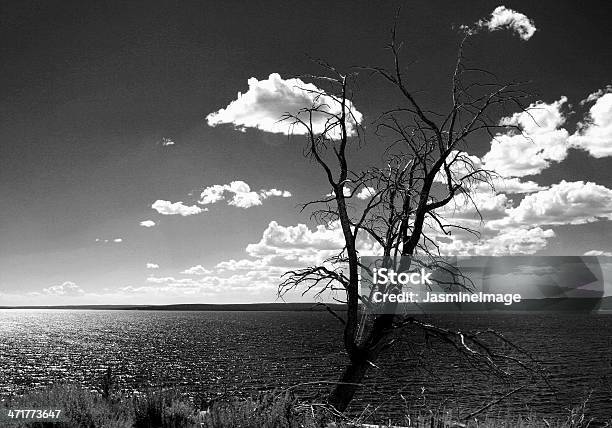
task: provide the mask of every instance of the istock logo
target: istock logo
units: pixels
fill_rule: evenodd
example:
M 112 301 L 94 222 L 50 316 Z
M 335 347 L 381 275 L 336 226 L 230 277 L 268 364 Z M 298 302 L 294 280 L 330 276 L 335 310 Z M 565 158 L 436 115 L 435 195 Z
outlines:
M 373 284 L 393 284 L 406 285 L 410 284 L 415 285 L 431 285 L 433 284 L 430 278 L 433 272 L 428 272 L 422 267 L 419 272 L 402 272 L 398 273 L 392 269 L 385 268 L 375 269 L 373 271 Z

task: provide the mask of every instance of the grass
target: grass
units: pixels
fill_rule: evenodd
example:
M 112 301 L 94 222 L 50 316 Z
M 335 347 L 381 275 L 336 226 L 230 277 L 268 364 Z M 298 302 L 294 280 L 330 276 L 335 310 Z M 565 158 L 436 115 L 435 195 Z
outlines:
M 6 419 L 0 421 L 0 425 L 14 427 L 48 427 L 59 428 L 68 427 L 115 428 L 127 427 L 142 428 L 149 427 L 172 428 L 194 427 L 207 428 L 319 428 L 373 427 L 364 423 L 368 418 L 367 411 L 356 417 L 348 418 L 321 404 L 301 402 L 296 396 L 288 392 L 262 394 L 258 397 L 246 399 L 232 399 L 216 402 L 206 409 L 201 409 L 174 390 L 152 390 L 138 396 L 131 396 L 115 393 L 92 391 L 69 385 L 57 385 L 47 389 L 12 398 L 0 404 L 3 415 L 10 409 L 62 409 L 62 421 L 54 423 L 13 423 L 6 425 Z M 584 404 L 568 412 L 566 416 L 556 420 L 544 419 L 535 415 L 496 417 L 478 416 L 469 421 L 459 421 L 456 414 L 446 410 L 412 411 L 407 407 L 403 418 L 380 426 L 385 427 L 395 426 L 429 428 L 454 428 L 467 427 L 490 428 L 579 428 L 612 427 L 612 418 L 606 421 L 596 421 L 589 418 Z

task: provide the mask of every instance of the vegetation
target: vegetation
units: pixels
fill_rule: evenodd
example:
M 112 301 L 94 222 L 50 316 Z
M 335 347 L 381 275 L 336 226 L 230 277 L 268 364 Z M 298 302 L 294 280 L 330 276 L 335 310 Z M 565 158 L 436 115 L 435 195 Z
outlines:
M 256 398 L 227 400 L 213 403 L 205 408 L 183 397 L 175 390 L 151 390 L 143 394 L 131 396 L 119 393 L 110 394 L 105 397 L 101 393 L 67 385 L 57 385 L 44 390 L 33 392 L 21 397 L 15 397 L 1 404 L 2 414 L 6 415 L 7 409 L 24 408 L 44 408 L 63 409 L 61 421 L 54 423 L 15 423 L 8 426 L 23 427 L 87 427 L 91 428 L 152 427 L 176 428 L 183 427 L 226 428 L 234 427 L 249 428 L 313 428 L 317 427 L 334 428 L 392 426 L 433 428 L 470 427 L 495 428 L 531 428 L 540 427 L 563 428 L 585 428 L 591 426 L 612 427 L 612 419 L 605 421 L 589 419 L 585 403 L 569 411 L 565 417 L 555 420 L 538 417 L 534 415 L 518 416 L 507 416 L 499 414 L 474 416 L 467 420 L 462 420 L 459 411 L 443 409 L 413 409 L 407 406 L 402 416 L 396 420 L 384 421 L 384 425 L 366 425 L 372 418 L 372 413 L 366 409 L 359 415 L 349 418 L 338 413 L 328 405 L 302 402 L 291 392 L 265 393 Z

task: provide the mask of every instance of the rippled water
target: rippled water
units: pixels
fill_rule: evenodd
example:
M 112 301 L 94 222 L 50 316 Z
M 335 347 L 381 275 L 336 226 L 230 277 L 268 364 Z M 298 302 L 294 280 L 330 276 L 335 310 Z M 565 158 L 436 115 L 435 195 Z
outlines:
M 8 395 L 59 381 L 76 382 L 93 387 L 99 384 L 101 376 L 110 365 L 120 388 L 128 392 L 140 390 L 148 386 L 177 386 L 191 395 L 208 399 L 223 394 L 248 395 L 264 389 L 317 381 L 335 380 L 345 360 L 339 340 L 342 326 L 334 319 L 324 312 L 209 312 L 0 310 L 0 395 Z M 527 372 L 519 374 L 511 386 L 469 366 L 447 347 L 424 348 L 407 344 L 422 341 L 423 337 L 412 337 L 412 341 L 404 341 L 378 361 L 379 368 L 370 371 L 364 390 L 357 396 L 356 407 L 368 403 L 382 406 L 380 411 L 393 412 L 405 404 L 404 399 L 413 404 L 430 406 L 436 404 L 473 410 L 519 384 L 529 384 L 526 388 L 496 407 L 502 411 L 532 411 L 544 414 L 565 414 L 564 408 L 577 403 L 590 394 L 589 407 L 598 416 L 612 415 L 612 315 L 558 314 L 518 314 L 449 315 L 436 317 L 439 323 L 455 328 L 476 329 L 491 327 L 501 331 L 536 357 L 548 374 L 549 385 L 540 378 L 532 379 Z M 298 390 L 309 397 L 324 393 L 323 389 L 309 385 Z

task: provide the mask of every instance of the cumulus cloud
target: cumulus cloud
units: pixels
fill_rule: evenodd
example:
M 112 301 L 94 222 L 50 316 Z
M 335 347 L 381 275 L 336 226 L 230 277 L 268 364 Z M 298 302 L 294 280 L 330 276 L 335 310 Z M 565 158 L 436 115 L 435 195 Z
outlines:
M 359 199 L 364 200 L 372 198 L 376 193 L 376 190 L 372 187 L 368 186 L 364 186 L 357 194 L 356 197 Z
M 590 94 L 584 99 L 580 101 L 579 105 L 584 105 L 592 102 L 595 101 L 600 98 L 605 94 L 610 93 L 612 93 L 612 85 L 606 85 L 606 87 L 602 89 L 598 89 L 598 90 Z
M 181 201 L 173 203 L 169 201 L 163 200 L 158 200 L 153 203 L 151 207 L 159 213 L 163 215 L 176 215 L 187 216 L 199 214 L 207 210 L 194 205 L 190 206 L 184 205 Z
M 213 272 L 203 267 L 203 266 L 199 264 L 197 265 L 189 268 L 181 272 L 182 274 L 191 275 L 206 275 L 211 273 Z
M 264 265 L 263 259 L 251 260 L 245 259 L 237 260 L 232 259 L 218 263 L 215 267 L 218 271 L 222 272 L 227 271 L 237 271 L 248 270 L 261 269 Z
M 547 186 L 542 186 L 533 181 L 522 181 L 521 179 L 514 177 L 508 178 L 498 177 L 494 177 L 491 181 L 496 192 L 508 194 L 525 194 L 547 189 Z
M 530 194 L 524 197 L 517 206 L 506 210 L 506 216 L 500 220 L 495 220 L 490 223 L 491 228 L 504 228 L 508 226 L 529 225 L 550 225 L 583 224 L 593 222 L 599 219 L 612 219 L 612 190 L 592 182 L 585 182 L 581 181 L 569 182 L 564 180 L 559 183 L 553 185 L 548 189 Z
M 140 222 L 140 226 L 141 226 L 148 228 L 153 227 L 157 224 L 154 221 L 150 220 L 145 220 Z
M 476 25 L 479 28 L 484 28 L 490 31 L 496 31 L 502 29 L 509 29 L 518 34 L 521 39 L 528 40 L 533 36 L 536 31 L 536 28 L 533 21 L 523 14 L 512 9 L 507 8 L 502 5 L 494 9 L 489 18 L 478 21 Z
M 173 295 L 182 294 L 192 294 L 196 295 L 208 294 L 213 295 L 226 294 L 231 291 L 237 291 L 241 293 L 248 292 L 255 292 L 262 289 L 274 290 L 278 284 L 278 275 L 266 271 L 254 270 L 256 271 L 242 272 L 228 276 L 210 275 L 193 278 L 158 277 L 152 276 L 146 279 L 148 286 L 133 289 L 129 291 L 136 292 L 145 292 L 154 290 L 158 292 L 168 293 Z
M 67 281 L 61 284 L 42 289 L 43 294 L 51 295 L 56 296 L 79 296 L 84 294 L 84 290 L 82 290 L 75 282 Z
M 246 209 L 255 206 L 262 205 L 263 200 L 273 197 L 280 197 L 287 198 L 293 196 L 288 190 L 279 190 L 274 188 L 270 189 L 262 189 L 258 192 L 251 190 L 250 186 L 245 181 L 237 180 L 228 184 L 220 185 L 212 185 L 202 190 L 200 197 L 199 203 L 203 205 L 216 203 L 223 200 L 227 200 L 228 205 L 230 205 Z
M 288 198 L 292 196 L 292 195 L 289 191 L 285 190 L 280 190 L 272 188 L 273 189 L 265 190 L 261 190 L 260 193 L 264 198 L 267 198 L 271 196 Z
M 101 238 L 97 238 L 96 237 L 95 242 L 106 243 L 119 243 L 123 242 L 123 239 L 121 238 L 105 239 Z
M 225 185 L 211 185 L 213 186 L 206 187 L 201 193 L 200 199 L 199 203 L 204 205 L 211 204 L 224 200 L 224 193 L 226 190 Z
M 146 263 L 146 268 L 149 269 L 159 269 L 159 265 L 155 263 Z
M 599 250 L 590 250 L 584 253 L 585 256 L 599 256 L 612 257 L 612 252 L 610 252 Z
M 346 186 L 343 186 L 343 195 L 346 197 L 350 197 L 352 192 L 350 188 Z M 335 193 L 333 189 L 331 192 L 325 195 L 325 197 L 335 197 Z
M 495 193 L 518 194 L 530 193 L 548 188 L 533 181 L 524 181 L 517 177 L 505 177 L 498 170 L 493 170 L 494 165 L 485 165 L 479 157 L 467 153 L 454 150 L 448 155 L 448 160 L 452 181 L 458 183 L 462 181 L 469 176 L 480 181 L 476 182 L 471 185 L 471 191 L 477 193 L 491 193 L 494 188 Z M 446 183 L 447 180 L 446 173 L 440 172 L 435 176 L 435 181 L 441 183 Z M 483 173 L 477 173 L 488 169 L 495 173 L 491 176 L 486 175 Z
M 292 128 L 289 121 L 281 121 L 282 116 L 287 113 L 300 116 L 303 120 L 308 120 L 306 113 L 301 113 L 300 110 L 319 106 L 323 113 L 313 113 L 312 122 L 315 133 L 322 133 L 325 129 L 327 119 L 332 115 L 338 115 L 343 111 L 340 103 L 313 84 L 305 82 L 298 78 L 283 79 L 279 74 L 273 73 L 265 80 L 259 80 L 253 77 L 248 80 L 249 89 L 245 94 L 238 93 L 237 99 L 231 102 L 228 106 L 210 114 L 206 117 L 208 125 L 213 127 L 222 124 L 231 124 L 239 130 L 244 131 L 248 128 L 256 128 L 266 132 L 288 134 L 307 134 L 306 128 L 300 125 Z M 349 135 L 354 135 L 356 131 L 356 125 L 362 121 L 362 115 L 348 100 L 345 108 L 347 114 L 353 114 L 349 119 Z M 328 130 L 328 136 L 338 136 L 339 129 Z
M 570 146 L 586 151 L 592 156 L 596 158 L 600 158 L 612 156 L 612 93 L 602 93 L 592 94 L 587 98 L 596 101 L 590 108 L 584 122 L 580 123 L 580 129 L 569 138 Z
M 499 233 L 486 233 L 480 239 L 476 239 L 472 236 L 464 235 L 438 236 L 438 243 L 442 255 L 492 255 L 496 256 L 503 255 L 533 254 L 545 248 L 549 240 L 555 236 L 554 230 L 548 229 L 543 229 L 539 227 L 533 228 L 510 228 Z
M 501 119 L 500 124 L 512 127 L 506 134 L 498 134 L 492 142 L 489 152 L 483 156 L 484 167 L 506 177 L 520 177 L 537 174 L 550 166 L 552 162 L 562 162 L 566 157 L 569 146 L 568 139 L 568 131 L 560 127 L 565 123 L 565 117 L 561 110 L 563 105 L 567 102 L 567 97 L 562 97 L 558 100 L 549 104 L 539 101 L 530 105 L 527 110 Z M 519 128 L 521 132 L 516 132 L 515 127 Z

